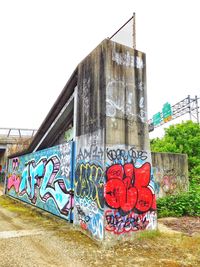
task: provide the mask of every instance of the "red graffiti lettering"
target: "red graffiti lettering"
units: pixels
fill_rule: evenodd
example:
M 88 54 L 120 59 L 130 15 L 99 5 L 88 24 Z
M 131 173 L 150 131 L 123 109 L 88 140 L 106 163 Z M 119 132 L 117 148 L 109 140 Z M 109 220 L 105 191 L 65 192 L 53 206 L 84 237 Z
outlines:
M 115 209 L 120 209 L 125 213 L 130 211 L 134 209 L 134 208 L 138 211 L 144 213 L 151 209 L 156 209 L 156 205 L 155 196 L 152 191 L 148 186 L 150 181 L 150 170 L 151 168 L 149 163 L 145 163 L 139 168 L 135 168 L 132 163 L 128 163 L 123 166 L 119 164 L 115 164 L 108 168 L 107 173 L 107 182 L 105 188 L 105 198 L 108 206 Z
M 87 228 L 87 224 L 85 222 L 81 221 L 80 225 L 82 229 L 86 230 Z

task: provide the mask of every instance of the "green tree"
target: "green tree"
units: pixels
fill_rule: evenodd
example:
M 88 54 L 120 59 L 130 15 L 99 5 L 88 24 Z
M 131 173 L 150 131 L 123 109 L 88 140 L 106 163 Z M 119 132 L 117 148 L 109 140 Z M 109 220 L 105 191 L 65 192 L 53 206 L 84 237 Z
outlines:
M 190 175 L 190 179 L 194 181 L 195 178 L 198 183 L 200 182 L 200 125 L 191 121 L 187 121 L 179 124 L 173 125 L 166 129 L 165 128 L 165 133 L 164 137 L 160 139 L 158 138 L 151 140 L 151 150 L 155 152 L 165 152 L 180 153 L 184 153 L 188 155 L 188 162 Z
M 151 150 L 155 152 L 165 152 L 180 153 L 184 153 L 188 155 L 189 175 L 190 184 L 190 188 L 189 192 L 184 192 L 178 195 L 170 196 L 163 198 L 157 200 L 158 215 L 159 217 L 178 216 L 183 216 L 187 215 L 192 216 L 200 216 L 200 151 L 200 125 L 191 121 L 187 121 L 182 123 L 171 126 L 167 129 L 165 129 L 165 133 L 164 137 L 160 139 L 158 138 L 151 140 Z

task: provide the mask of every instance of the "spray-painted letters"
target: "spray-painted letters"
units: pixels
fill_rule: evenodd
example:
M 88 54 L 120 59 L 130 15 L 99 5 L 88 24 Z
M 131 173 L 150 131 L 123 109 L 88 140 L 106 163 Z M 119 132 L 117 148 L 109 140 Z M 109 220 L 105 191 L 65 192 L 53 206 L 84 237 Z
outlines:
M 107 156 L 109 160 L 115 163 L 124 163 L 126 162 L 131 163 L 136 163 L 138 159 L 144 161 L 147 159 L 147 152 L 142 150 L 140 151 L 134 149 L 134 147 L 132 147 L 128 150 L 122 149 L 121 148 L 115 149 L 107 149 Z
M 135 231 L 147 229 L 155 229 L 156 226 L 153 220 L 154 220 L 155 216 L 150 216 L 150 214 L 156 214 L 156 205 L 153 179 L 152 181 L 151 165 L 149 161 L 149 152 L 141 150 L 137 150 L 133 147 L 125 148 L 121 147 L 116 148 L 116 147 L 107 148 L 107 159 L 106 182 L 104 190 L 104 194 L 106 203 L 109 208 L 105 214 L 106 223 L 105 228 L 106 230 L 115 234 L 123 234 L 131 231 Z
M 104 174 L 103 170 L 101 166 L 98 161 L 83 162 L 79 161 L 76 168 L 75 181 L 75 200 L 74 219 L 74 223 L 80 225 L 81 228 L 90 232 L 94 238 L 102 240 L 103 238 L 103 220 L 104 198 Z
M 65 143 L 64 145 L 33 153 L 25 156 L 21 156 L 19 166 L 15 167 L 16 158 L 9 161 L 9 173 L 7 185 L 8 193 L 9 194 L 24 201 L 29 202 L 39 207 L 58 215 L 70 219 L 73 201 L 73 191 L 70 178 L 71 152 L 71 145 Z M 62 161 L 64 157 L 65 162 Z M 68 176 L 65 175 L 67 172 Z
M 96 201 L 97 204 L 100 209 L 103 209 L 103 195 L 104 185 L 103 180 L 104 180 L 103 176 L 103 171 L 101 167 L 99 166 L 94 165 L 96 164 L 86 163 L 87 164 L 81 163 L 77 168 L 75 179 L 75 188 L 76 186 L 75 194 L 79 197 L 85 197 L 94 201 Z
M 148 163 L 143 164 L 140 168 L 135 168 L 133 164 L 128 163 L 123 166 L 119 164 L 115 164 L 108 168 L 106 178 L 107 176 L 107 182 L 105 186 L 105 198 L 108 206 L 114 209 L 119 209 L 126 213 L 129 212 L 135 208 L 139 212 L 146 212 L 151 209 L 155 209 L 155 196 L 151 190 L 148 186 L 150 181 L 150 164 Z

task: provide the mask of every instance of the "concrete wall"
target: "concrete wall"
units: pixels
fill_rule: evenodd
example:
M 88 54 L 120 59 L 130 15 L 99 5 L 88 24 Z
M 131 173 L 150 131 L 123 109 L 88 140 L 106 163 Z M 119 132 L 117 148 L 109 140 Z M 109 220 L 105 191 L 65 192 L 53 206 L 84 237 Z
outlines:
M 106 169 L 105 182 L 105 240 L 129 239 L 136 232 L 143 230 L 147 230 L 156 229 L 157 224 L 156 215 L 156 204 L 154 190 L 154 182 L 150 172 L 152 167 L 149 141 L 147 119 L 146 73 L 146 61 L 145 54 L 136 50 L 114 43 L 109 44 L 108 64 L 108 68 L 106 88 L 106 136 L 105 141 L 106 150 L 105 165 Z
M 153 171 L 155 182 L 155 190 L 157 198 L 166 197 L 164 196 L 179 194 L 177 193 L 188 191 L 189 187 L 188 172 L 188 159 L 186 154 L 164 153 L 152 152 L 152 159 Z
M 72 143 L 70 142 L 62 145 L 53 147 L 30 154 L 10 159 L 8 165 L 8 171 L 6 185 L 7 194 L 20 200 L 31 204 L 68 220 L 72 220 L 73 198 L 73 186 L 72 182 L 73 168 L 73 162 Z
M 21 137 L 21 138 L 16 137 L 12 137 L 0 136 L 0 183 L 4 183 L 5 174 L 6 170 L 6 163 L 8 156 L 24 150 L 28 147 L 32 139 L 33 138 L 25 138 Z
M 77 87 L 77 102 L 74 106 L 75 153 L 74 200 L 74 226 L 96 240 L 105 242 L 130 239 L 137 231 L 156 229 L 157 225 L 155 197 L 147 119 L 146 72 L 145 54 L 105 39 L 101 44 L 84 59 L 78 66 Z M 73 206 L 72 187 L 73 177 L 69 178 L 71 171 L 68 166 L 71 159 L 70 146 L 66 149 L 61 146 L 41 151 L 15 159 L 9 160 L 8 194 L 30 203 L 65 218 L 70 219 L 69 215 Z
M 104 164 L 105 152 L 105 99 L 107 52 L 107 42 L 103 42 L 88 56 L 78 65 L 78 93 L 77 106 L 76 137 L 76 167 L 74 195 L 74 225 L 93 238 L 97 240 L 104 240 L 104 196 L 105 168 Z
M 129 237 L 139 230 L 156 229 L 156 208 L 153 177 L 151 172 L 152 166 L 148 133 L 146 87 L 146 69 L 145 54 L 106 39 L 79 65 L 78 78 L 78 93 L 76 133 L 76 163 L 75 188 L 74 225 L 93 238 L 102 241 L 116 240 Z

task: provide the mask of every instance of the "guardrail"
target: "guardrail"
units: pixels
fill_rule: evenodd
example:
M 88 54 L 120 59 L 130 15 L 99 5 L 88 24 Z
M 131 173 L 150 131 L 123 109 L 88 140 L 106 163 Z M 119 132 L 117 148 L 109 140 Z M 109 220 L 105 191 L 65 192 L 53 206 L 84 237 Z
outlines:
M 36 134 L 37 130 L 38 129 L 31 129 L 15 128 L 0 128 L 0 136 L 9 137 L 32 137 Z

